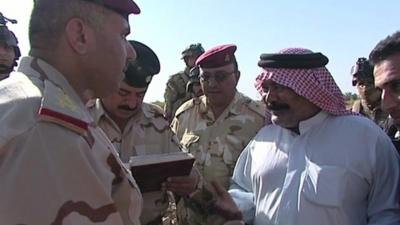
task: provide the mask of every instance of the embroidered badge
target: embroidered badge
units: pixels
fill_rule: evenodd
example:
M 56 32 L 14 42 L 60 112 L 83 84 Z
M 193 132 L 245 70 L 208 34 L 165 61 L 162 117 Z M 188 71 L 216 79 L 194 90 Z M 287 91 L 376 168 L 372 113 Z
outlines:
M 58 105 L 63 108 L 66 108 L 74 112 L 76 112 L 78 111 L 77 107 L 68 95 L 63 94 L 63 95 L 58 97 L 57 102 Z

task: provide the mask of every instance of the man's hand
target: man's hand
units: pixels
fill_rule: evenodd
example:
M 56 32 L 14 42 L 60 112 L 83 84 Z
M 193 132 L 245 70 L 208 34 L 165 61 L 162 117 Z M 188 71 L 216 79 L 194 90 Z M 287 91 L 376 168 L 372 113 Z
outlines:
M 174 193 L 175 194 L 182 196 L 187 196 L 195 191 L 197 186 L 198 180 L 199 179 L 195 176 L 181 176 L 179 177 L 169 177 L 166 182 L 165 181 L 162 185 L 162 190 L 165 191 L 170 191 Z
M 242 215 L 239 209 L 236 205 L 232 198 L 225 188 L 216 181 L 212 181 L 211 184 L 215 191 L 216 195 L 216 200 L 214 204 L 214 208 L 215 212 L 224 217 L 225 219 L 230 220 L 240 220 L 242 219 Z

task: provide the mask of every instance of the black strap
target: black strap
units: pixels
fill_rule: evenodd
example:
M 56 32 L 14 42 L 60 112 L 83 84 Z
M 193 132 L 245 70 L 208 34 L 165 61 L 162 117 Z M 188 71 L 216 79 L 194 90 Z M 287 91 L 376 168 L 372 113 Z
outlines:
M 329 61 L 327 57 L 321 53 L 309 53 L 307 54 L 261 54 L 260 59 L 258 65 L 263 68 L 288 68 L 293 69 L 312 68 L 316 68 L 325 66 Z

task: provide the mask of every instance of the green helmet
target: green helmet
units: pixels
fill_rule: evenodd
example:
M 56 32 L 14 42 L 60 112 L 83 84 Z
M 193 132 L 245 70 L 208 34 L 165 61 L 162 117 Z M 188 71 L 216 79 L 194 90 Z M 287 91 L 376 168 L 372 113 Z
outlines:
M 6 27 L 7 22 L 16 23 L 16 20 L 9 19 L 5 17 L 4 17 L 2 13 L 0 13 L 0 43 L 2 43 L 8 46 L 9 46 L 13 47 L 15 56 L 14 61 L 14 63 L 11 68 L 7 68 L 8 72 L 11 72 L 13 67 L 17 65 L 17 61 L 21 55 L 20 50 L 18 46 L 18 41 L 16 37 L 13 32 L 9 30 L 7 26 Z
M 205 52 L 204 48 L 202 47 L 201 43 L 196 43 L 198 44 L 192 44 L 187 47 L 181 54 L 182 54 L 182 59 L 183 59 L 188 56 L 198 56 Z
M 369 61 L 365 58 L 361 57 L 363 58 L 358 58 L 357 62 L 356 63 L 351 69 L 352 81 L 352 85 L 355 86 L 359 80 L 374 80 L 373 71 L 373 67 Z
M 200 68 L 197 66 L 196 66 L 192 68 L 189 73 L 189 78 L 188 82 L 186 86 L 186 91 L 188 92 L 192 92 L 192 88 L 193 84 L 200 83 L 199 75 L 200 73 Z

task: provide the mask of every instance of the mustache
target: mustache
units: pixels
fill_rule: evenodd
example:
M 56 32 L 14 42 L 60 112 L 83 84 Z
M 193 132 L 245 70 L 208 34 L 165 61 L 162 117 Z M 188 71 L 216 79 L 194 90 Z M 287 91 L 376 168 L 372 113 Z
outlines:
M 123 106 L 118 106 L 118 110 L 119 109 L 127 111 L 135 111 L 137 107 L 132 108 L 126 105 L 121 105 Z
M 13 67 L 8 66 L 3 64 L 0 64 L 0 73 L 8 73 L 13 71 Z
M 11 67 L 4 64 L 0 63 L 0 68 L 3 69 L 8 69 Z
M 288 104 L 275 102 L 270 102 L 272 103 L 267 103 L 266 106 L 268 110 L 286 110 L 290 109 L 290 106 Z

